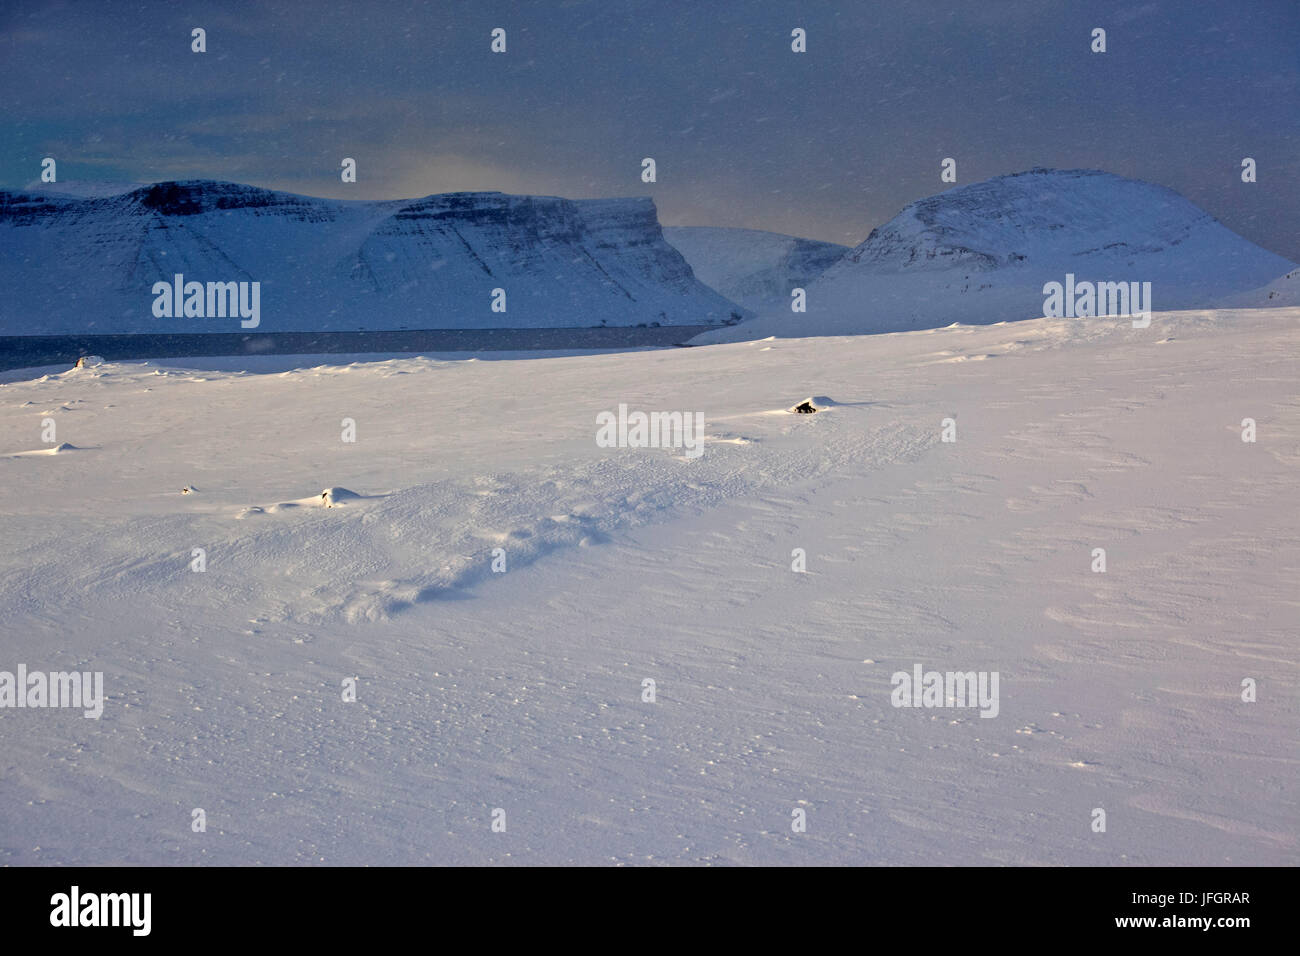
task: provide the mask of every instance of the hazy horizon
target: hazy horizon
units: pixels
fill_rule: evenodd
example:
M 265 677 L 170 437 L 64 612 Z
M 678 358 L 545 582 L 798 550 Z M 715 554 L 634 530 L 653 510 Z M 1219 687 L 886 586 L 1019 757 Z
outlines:
M 315 199 L 325 199 L 331 202 L 409 202 L 435 195 L 451 195 L 492 194 L 533 196 L 540 199 L 569 199 L 574 200 L 609 199 L 649 199 L 654 202 L 654 196 L 647 193 L 635 193 L 622 196 L 565 196 L 537 193 L 512 193 L 506 190 L 489 189 L 473 190 L 452 190 L 447 193 L 428 193 L 417 195 L 376 196 L 372 199 L 358 199 L 354 196 L 339 196 L 293 190 L 284 190 L 254 182 L 239 183 L 231 179 L 213 179 L 197 177 L 188 179 L 157 179 L 151 182 L 116 182 L 105 179 L 78 179 L 53 183 L 43 183 L 36 179 L 22 186 L 22 190 L 58 192 L 61 186 L 95 186 L 114 187 L 106 195 L 118 195 L 118 187 L 125 191 L 158 185 L 165 182 L 226 182 Z M 797 235 L 749 226 L 721 226 L 712 222 L 667 222 L 660 211 L 660 225 L 667 229 L 739 229 L 791 238 L 811 239 L 821 242 L 836 242 L 831 239 L 817 239 L 808 235 Z M 898 208 L 898 213 L 867 226 L 860 239 L 836 244 L 850 249 L 866 241 L 869 234 L 895 218 L 903 210 Z M 1107 169 L 1053 169 L 1048 172 L 1096 172 L 1114 174 Z M 932 195 L 938 195 L 979 183 L 969 182 L 935 191 Z M 1018 176 L 1035 170 L 1023 169 L 1013 173 L 1002 173 L 988 179 Z M 77 198 L 95 198 L 91 193 Z M 69 195 L 77 195 L 75 188 Z M 919 195 L 917 200 L 928 198 Z

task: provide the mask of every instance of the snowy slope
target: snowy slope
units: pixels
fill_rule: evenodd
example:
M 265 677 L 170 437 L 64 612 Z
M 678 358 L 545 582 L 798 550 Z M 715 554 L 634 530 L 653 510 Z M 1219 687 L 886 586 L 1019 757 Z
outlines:
M 789 303 L 791 288 L 806 286 L 848 251 L 849 247 L 758 230 L 705 227 L 664 227 L 664 238 L 683 254 L 698 279 L 733 301 L 758 311 Z
M 1169 189 L 1096 171 L 1036 170 L 960 187 L 914 203 L 837 262 L 809 287 L 806 314 L 791 313 L 788 303 L 734 329 L 704 333 L 697 342 L 736 341 L 767 336 L 833 335 L 941 327 L 952 323 L 981 324 L 1043 316 L 1046 282 L 1065 283 L 1067 273 L 1089 282 L 1149 282 L 1156 311 L 1213 307 L 1232 294 L 1258 288 L 1296 266 L 1229 231 L 1204 211 Z
M 7 291 L 0 308 L 0 334 L 241 331 L 238 318 L 154 318 L 152 285 L 181 273 L 188 282 L 261 282 L 261 331 L 411 328 L 461 328 L 723 323 L 737 307 L 696 280 L 681 255 L 664 241 L 651 199 L 572 200 L 487 193 L 446 194 L 399 201 L 336 201 L 282 193 L 231 183 L 192 181 L 160 183 L 115 195 L 82 199 L 52 192 L 0 193 L 0 279 Z M 493 289 L 506 290 L 506 312 L 492 311 Z
M 98 722 L 69 711 L 0 709 L 0 863 L 803 863 L 1293 865 L 1300 861 L 1296 832 L 1299 511 L 1293 506 L 1300 437 L 1295 367 L 1300 310 L 1158 314 L 1146 331 L 1123 322 L 1042 320 L 861 338 L 817 338 L 614 355 L 492 361 L 408 359 L 262 375 L 109 364 L 0 386 L 0 668 L 103 670 L 108 701 Z M 619 407 L 704 412 L 709 440 L 696 460 L 662 449 L 601 449 L 594 442 L 596 413 Z M 914 667 L 1000 673 L 1000 713 L 892 707 L 891 674 Z M 836 403 L 814 416 L 783 411 L 810 393 Z M 71 449 L 38 456 L 45 417 Z M 317 503 L 326 488 L 353 490 L 332 509 Z M 1258 421 L 1258 442 L 1240 441 L 1242 418 Z M 1258 680 L 1258 701 L 1241 702 L 1242 679 Z M 207 833 L 190 831 L 192 809 L 207 811 Z M 340 441 L 342 418 L 355 419 L 357 443 Z M 1096 547 L 1108 549 L 1107 573 L 1091 572 Z M 1091 832 L 1094 808 L 1107 810 L 1107 833 Z M 807 833 L 791 832 L 793 809 L 807 812 Z M 806 551 L 807 573 L 791 571 L 792 549 Z M 943 418 L 957 422 L 956 442 L 940 441 Z M 193 548 L 206 549 L 206 572 L 191 571 Z M 507 831 L 491 832 L 493 809 L 506 811 Z M 357 679 L 357 701 L 342 701 L 344 679 Z M 656 702 L 642 701 L 644 679 L 656 680 Z
M 1279 308 L 1300 306 L 1300 269 L 1295 269 L 1260 288 L 1226 297 L 1218 304 L 1225 308 Z

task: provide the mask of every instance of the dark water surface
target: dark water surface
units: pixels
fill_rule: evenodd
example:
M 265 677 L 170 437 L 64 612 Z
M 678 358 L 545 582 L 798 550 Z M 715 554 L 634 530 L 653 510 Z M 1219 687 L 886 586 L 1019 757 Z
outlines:
M 206 356 L 342 353 L 562 350 L 577 349 L 609 349 L 676 345 L 716 326 L 693 326 L 564 328 L 460 330 L 454 329 L 361 331 L 138 334 L 93 334 L 0 336 L 0 370 L 59 364 L 73 365 L 80 355 L 98 355 L 109 361 Z

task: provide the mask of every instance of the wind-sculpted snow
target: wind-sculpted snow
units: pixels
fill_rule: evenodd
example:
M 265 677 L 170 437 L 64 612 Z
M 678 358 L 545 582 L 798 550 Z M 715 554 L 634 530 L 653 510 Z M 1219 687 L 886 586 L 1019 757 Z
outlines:
M 1294 369 L 1300 309 L 1158 314 L 1149 329 L 1054 319 L 868 337 L 791 339 L 667 351 L 493 361 L 406 359 L 258 374 L 110 363 L 0 384 L 0 613 L 10 667 L 103 672 L 103 716 L 11 709 L 0 720 L 0 861 L 7 864 L 885 863 L 1142 865 L 1293 864 L 1297 654 L 1293 571 L 1300 559 L 1300 513 L 1293 505 L 1300 444 Z M 704 452 L 597 446 L 597 414 L 625 402 L 635 409 L 700 409 L 706 418 Z M 924 669 L 999 673 L 997 712 L 895 708 L 890 675 Z M 46 417 L 74 450 L 33 456 Z M 209 840 L 186 839 L 193 806 L 207 809 Z M 1090 832 L 1093 807 L 1104 807 L 1121 841 Z M 510 833 L 491 833 L 486 813 L 506 807 Z M 791 806 L 808 808 L 808 832 L 791 833 Z M 1242 679 L 1258 680 L 1259 702 L 1241 701 Z M 1106 574 L 1089 569 L 1096 547 L 1109 552 Z M 1243 417 L 1258 421 L 1257 441 L 1242 441 Z M 643 680 L 657 682 L 657 702 L 642 699 Z M 821 412 L 791 413 L 808 397 Z
M 459 193 L 396 201 L 334 201 L 228 183 L 189 181 L 158 183 L 111 195 L 78 197 L 52 191 L 0 192 L 0 280 L 8 291 L 0 307 L 0 334 L 241 331 L 238 317 L 216 315 L 165 317 L 155 316 L 153 285 L 183 275 L 185 282 L 259 282 L 262 298 L 259 332 L 347 329 L 498 328 L 721 324 L 743 310 L 696 280 L 682 256 L 664 240 L 650 199 L 578 200 L 485 193 Z
M 494 547 L 507 547 L 511 567 L 522 567 L 555 550 L 598 543 L 616 532 L 713 507 L 734 496 L 816 477 L 854 463 L 912 460 L 936 439 L 887 421 L 845 432 L 850 423 L 825 414 L 818 423 L 796 422 L 782 409 L 760 408 L 707 428 L 704 454 L 695 460 L 675 450 L 599 449 L 594 442 L 596 401 L 575 396 L 556 412 L 578 449 L 558 455 L 546 452 L 550 442 L 530 443 L 536 450 L 509 470 L 392 488 L 389 473 L 373 472 L 364 487 L 349 474 L 351 489 L 329 488 L 281 500 L 239 500 L 236 488 L 247 484 L 234 473 L 204 478 L 202 500 L 177 507 L 183 514 L 165 520 L 182 528 L 200 514 L 220 524 L 221 550 L 241 571 L 229 580 L 214 564 L 212 577 L 190 583 L 205 587 L 216 579 L 244 594 L 251 610 L 271 621 L 381 621 L 414 604 L 454 595 L 491 577 L 487 556 Z M 113 391 L 144 388 L 176 396 L 200 384 L 287 397 L 311 386 L 333 389 L 347 378 L 378 385 L 391 375 L 402 375 L 402 392 L 422 381 L 435 390 L 442 388 L 448 364 L 417 359 L 300 371 L 278 375 L 279 389 L 261 377 L 195 376 L 109 363 L 95 379 Z M 487 448 L 493 442 L 462 422 L 454 426 L 429 425 L 409 437 L 394 431 L 388 438 L 429 446 L 429 461 L 437 466 L 451 434 L 461 454 L 467 442 Z M 120 572 L 123 582 L 151 590 L 175 556 L 164 552 L 131 559 Z M 256 582 L 288 574 L 310 585 L 287 601 L 259 593 Z M 123 522 L 148 514 L 159 499 L 152 493 L 115 509 Z M 814 452 L 789 446 L 812 426 L 825 446 Z M 452 413 L 485 424 L 497 404 Z M 270 414 L 281 402 L 273 398 L 255 419 L 281 432 Z M 429 423 L 442 419 L 426 400 L 421 402 Z M 837 408 L 837 415 L 866 415 L 862 408 Z M 157 488 L 159 496 L 186 483 L 186 479 Z M 112 531 L 102 546 L 111 551 L 118 531 Z M 399 460 L 408 460 L 411 451 L 393 450 Z M 304 534 L 314 542 L 304 554 Z

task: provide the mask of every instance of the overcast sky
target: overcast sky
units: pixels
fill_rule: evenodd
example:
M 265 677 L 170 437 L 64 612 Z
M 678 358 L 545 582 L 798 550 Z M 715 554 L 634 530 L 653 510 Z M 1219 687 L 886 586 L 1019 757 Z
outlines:
M 940 160 L 955 157 L 959 185 L 1034 167 L 1097 168 L 1170 186 L 1264 247 L 1300 262 L 1300 0 L 1060 2 L 1052 0 L 847 0 L 832 2 L 554 0 L 550 2 L 48 3 L 0 3 L 0 186 L 18 189 L 38 179 L 42 157 L 56 157 L 60 181 L 212 178 L 340 198 L 403 198 L 448 191 L 487 189 L 573 197 L 653 195 L 665 224 L 743 226 L 854 244 L 913 200 L 941 191 Z M 344 156 L 358 160 L 358 184 L 342 184 L 338 165 Z M 1242 184 L 1239 163 L 1248 155 L 1258 162 L 1258 183 Z M 1106 28 L 1108 53 L 1089 51 L 1093 27 Z M 207 30 L 207 54 L 191 53 L 190 30 Z M 507 30 L 507 53 L 490 53 L 490 31 Z M 641 183 L 642 158 L 656 159 L 658 183 Z M 807 54 L 790 51 L 794 27 L 807 30 Z

